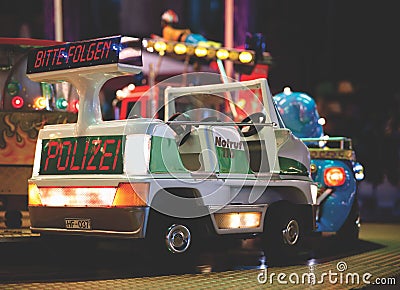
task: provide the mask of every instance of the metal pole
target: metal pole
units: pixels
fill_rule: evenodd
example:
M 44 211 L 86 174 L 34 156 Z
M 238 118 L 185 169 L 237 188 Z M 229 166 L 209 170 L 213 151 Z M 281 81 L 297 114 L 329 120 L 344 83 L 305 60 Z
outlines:
M 225 22 L 224 35 L 225 47 L 229 48 L 233 48 L 234 44 L 234 0 L 225 0 Z M 226 61 L 225 64 L 226 72 L 228 77 L 232 78 L 233 74 L 233 63 L 230 61 Z
M 62 0 L 54 0 L 54 15 L 55 35 L 55 40 L 58 41 L 63 41 L 63 28 L 62 9 Z

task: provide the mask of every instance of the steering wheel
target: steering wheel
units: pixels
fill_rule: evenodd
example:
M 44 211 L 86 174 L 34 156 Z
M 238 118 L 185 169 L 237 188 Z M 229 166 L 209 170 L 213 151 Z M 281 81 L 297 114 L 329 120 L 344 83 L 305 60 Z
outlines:
M 168 124 L 172 130 L 174 130 L 178 137 L 178 146 L 182 145 L 186 142 L 190 135 L 192 126 L 191 124 L 182 124 L 168 123 L 175 120 L 178 121 L 185 121 L 190 122 L 191 120 L 189 116 L 187 114 L 178 112 L 174 114 L 168 119 L 167 125 Z
M 264 113 L 260 112 L 256 112 L 248 116 L 244 119 L 242 120 L 238 126 L 244 137 L 248 137 L 256 134 L 260 130 L 262 129 L 262 126 L 258 125 L 250 125 L 253 123 L 265 123 L 266 121 L 266 117 Z M 249 128 L 246 132 L 245 128 Z

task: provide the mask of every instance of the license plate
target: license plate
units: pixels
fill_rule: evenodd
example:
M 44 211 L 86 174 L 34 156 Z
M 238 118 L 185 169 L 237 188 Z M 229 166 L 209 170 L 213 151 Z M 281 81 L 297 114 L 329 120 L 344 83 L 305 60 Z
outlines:
M 82 229 L 87 230 L 91 229 L 91 220 L 89 219 L 71 218 L 66 218 L 65 221 L 65 227 L 68 229 Z

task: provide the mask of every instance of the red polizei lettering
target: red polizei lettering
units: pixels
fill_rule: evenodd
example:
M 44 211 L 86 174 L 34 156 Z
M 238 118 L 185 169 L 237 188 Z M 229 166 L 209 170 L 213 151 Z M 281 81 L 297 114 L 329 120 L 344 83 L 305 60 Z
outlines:
M 52 159 L 56 158 L 58 154 L 59 148 L 59 143 L 55 141 L 49 141 L 48 144 L 47 157 L 45 163 L 44 171 L 46 171 L 48 168 L 49 160 Z M 52 147 L 55 147 L 56 149 L 55 153 L 51 154 Z
M 77 150 L 77 143 L 79 142 L 75 141 L 74 143 L 74 147 L 71 161 L 70 166 L 70 170 L 75 171 L 80 169 L 79 165 L 75 165 L 74 163 L 75 159 L 75 155 Z
M 86 145 L 83 157 L 81 167 L 81 171 L 84 167 L 88 151 L 89 145 L 90 142 L 88 141 L 86 141 Z
M 115 170 L 117 164 L 119 153 L 121 142 L 121 140 L 118 140 L 116 151 L 114 158 L 112 170 Z
M 57 165 L 57 169 L 63 171 L 61 170 L 65 170 L 68 166 L 71 150 L 72 145 L 70 141 L 64 141 L 61 145 L 60 152 Z M 63 151 L 64 146 L 68 146 L 67 154 L 64 166 L 61 166 L 61 161 L 63 157 Z
M 100 151 L 101 145 L 102 140 L 93 140 L 92 143 L 94 146 L 94 150 L 93 154 L 90 158 L 88 162 L 88 164 L 86 168 L 88 170 L 96 170 L 96 166 L 92 165 L 93 161 L 95 157 L 98 153 Z
M 115 142 L 115 140 L 105 140 L 105 142 L 103 148 L 103 154 L 100 160 L 99 169 L 100 170 L 109 170 L 110 166 L 104 165 L 103 166 L 104 160 L 105 158 L 109 158 L 112 157 L 113 153 L 109 152 L 106 152 L 108 143 L 109 144 L 114 144 Z

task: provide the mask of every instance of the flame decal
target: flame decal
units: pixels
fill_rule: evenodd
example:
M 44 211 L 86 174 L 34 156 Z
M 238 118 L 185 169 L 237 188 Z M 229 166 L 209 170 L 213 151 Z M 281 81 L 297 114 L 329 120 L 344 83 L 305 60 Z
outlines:
M 0 112 L 0 164 L 5 165 L 32 165 L 34 157 L 36 141 L 38 136 L 39 131 L 44 125 L 51 124 L 61 124 L 75 122 L 77 118 L 76 114 L 61 112 Z

